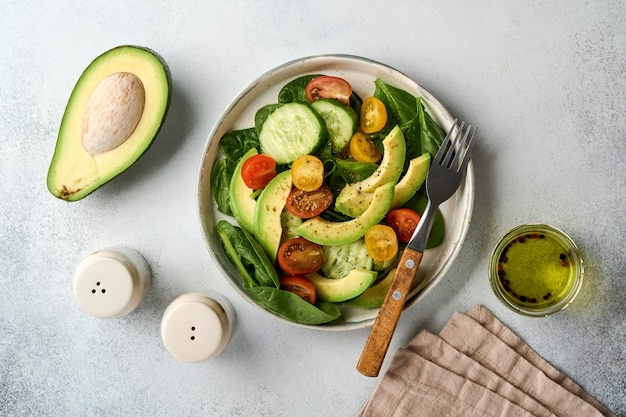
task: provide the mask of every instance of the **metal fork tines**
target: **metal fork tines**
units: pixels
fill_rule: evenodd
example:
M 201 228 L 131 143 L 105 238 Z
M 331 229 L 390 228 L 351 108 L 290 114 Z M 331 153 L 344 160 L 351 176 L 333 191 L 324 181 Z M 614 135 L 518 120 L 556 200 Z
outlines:
M 478 127 L 472 128 L 471 124 L 465 127 L 465 122 L 458 123 L 456 119 L 452 125 L 433 160 L 425 183 L 428 202 L 423 217 L 414 233 L 413 237 L 408 244 L 409 248 L 422 252 L 424 251 L 427 239 L 430 232 L 437 208 L 454 194 L 459 187 L 470 159 L 472 147 L 474 143 L 473 139 Z

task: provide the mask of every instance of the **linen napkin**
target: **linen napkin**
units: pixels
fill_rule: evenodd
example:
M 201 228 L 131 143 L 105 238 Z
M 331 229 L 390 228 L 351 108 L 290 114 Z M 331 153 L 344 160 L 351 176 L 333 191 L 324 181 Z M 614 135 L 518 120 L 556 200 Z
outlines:
M 358 417 L 383 417 L 416 416 L 511 417 L 522 416 L 555 417 L 568 416 L 591 417 L 614 416 L 614 414 L 546 361 L 480 304 L 466 314 L 455 312 L 438 336 L 424 329 L 416 335 L 405 349 L 401 348 L 394 356 L 387 371 L 361 411 Z

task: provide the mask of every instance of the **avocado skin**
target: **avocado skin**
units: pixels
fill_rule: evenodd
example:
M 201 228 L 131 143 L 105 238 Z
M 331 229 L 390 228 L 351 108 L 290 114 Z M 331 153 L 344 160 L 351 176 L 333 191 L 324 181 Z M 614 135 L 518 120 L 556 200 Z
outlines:
M 168 113 L 171 101 L 172 91 L 172 78 L 170 69 L 164 58 L 155 51 L 147 47 L 127 44 L 115 47 L 101 54 L 87 66 L 77 81 L 70 95 L 62 120 L 54 152 L 48 172 L 47 181 L 47 188 L 52 195 L 60 199 L 71 202 L 80 200 L 93 192 L 119 175 L 136 162 L 149 148 L 160 131 Z M 155 122 L 157 126 L 150 138 L 144 140 L 145 146 L 142 150 L 130 156 L 126 163 L 122 164 L 111 172 L 107 173 L 96 181 L 77 188 L 70 188 L 61 180 L 57 176 L 58 164 L 72 163 L 72 161 L 65 161 L 65 155 L 63 155 L 64 125 L 72 115 L 72 100 L 81 93 L 82 81 L 101 61 L 106 60 L 108 56 L 113 56 L 126 50 L 137 50 L 148 54 L 157 59 L 165 79 L 166 95 L 162 108 L 162 115 Z M 80 173 L 76 173 L 76 177 L 80 178 Z

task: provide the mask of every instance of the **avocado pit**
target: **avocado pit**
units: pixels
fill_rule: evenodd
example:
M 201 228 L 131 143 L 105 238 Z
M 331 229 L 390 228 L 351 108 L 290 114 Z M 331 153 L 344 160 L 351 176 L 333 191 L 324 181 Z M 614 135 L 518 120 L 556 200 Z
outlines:
M 117 72 L 105 78 L 99 83 L 91 94 L 84 112 L 81 130 L 81 139 L 84 150 L 91 155 L 97 155 L 113 150 L 125 142 L 135 130 L 142 116 L 145 103 L 145 91 L 142 81 L 135 75 L 129 72 Z

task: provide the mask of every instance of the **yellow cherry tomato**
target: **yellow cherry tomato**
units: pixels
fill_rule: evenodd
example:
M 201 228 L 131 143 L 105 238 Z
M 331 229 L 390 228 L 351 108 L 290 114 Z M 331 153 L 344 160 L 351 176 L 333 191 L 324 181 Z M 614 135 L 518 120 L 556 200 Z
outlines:
M 382 158 L 382 154 L 370 138 L 369 138 L 364 133 L 358 132 L 352 136 L 349 145 L 349 149 L 352 156 L 357 162 L 379 162 Z
M 371 133 L 375 133 L 383 129 L 387 121 L 387 111 L 383 102 L 379 99 L 373 96 L 367 98 L 362 104 L 360 116 L 360 127 L 363 132 L 368 134 Z
M 324 166 L 322 161 L 318 158 L 312 155 L 304 155 L 293 161 L 291 168 L 291 173 L 293 185 L 300 190 L 308 192 L 316 190 L 323 184 L 324 176 Z
M 379 224 L 369 229 L 364 238 L 367 252 L 375 262 L 381 262 L 393 260 L 398 252 L 398 242 L 397 237 L 394 231 L 390 226 Z

